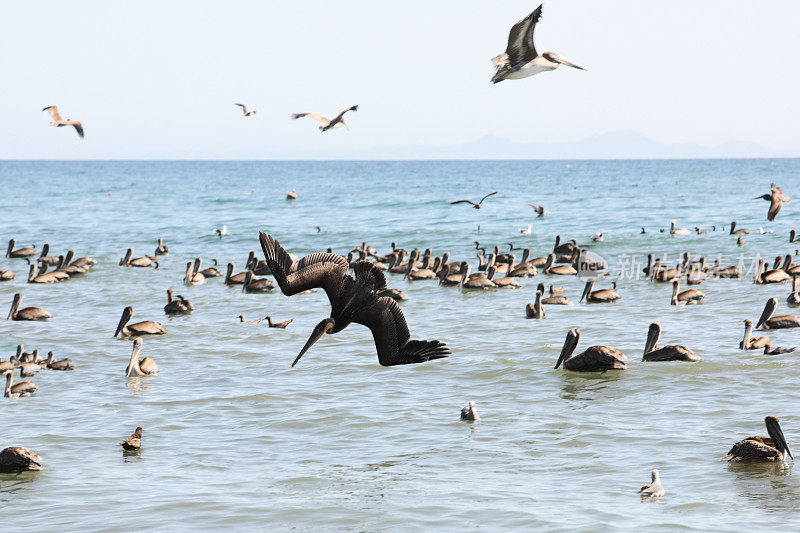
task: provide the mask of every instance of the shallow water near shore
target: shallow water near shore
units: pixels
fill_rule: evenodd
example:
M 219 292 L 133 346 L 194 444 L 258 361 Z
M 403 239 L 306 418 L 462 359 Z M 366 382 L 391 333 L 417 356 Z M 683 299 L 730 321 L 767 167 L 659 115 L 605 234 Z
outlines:
M 753 285 L 752 278 L 709 280 L 698 286 L 708 296 L 700 306 L 670 307 L 671 286 L 635 278 L 650 251 L 674 265 L 683 251 L 712 260 L 722 253 L 724 266 L 795 252 L 788 230 L 800 229 L 799 200 L 785 205 L 775 223 L 766 222 L 767 202 L 752 199 L 777 182 L 789 196 L 800 196 L 800 160 L 699 160 L 693 161 L 212 162 L 0 162 L 0 243 L 16 237 L 19 246 L 51 244 L 51 256 L 73 249 L 100 262 L 88 275 L 51 286 L 26 285 L 27 263 L 0 257 L 0 269 L 13 269 L 17 279 L 0 285 L 0 305 L 10 305 L 14 292 L 55 315 L 47 322 L 0 321 L 0 357 L 7 360 L 18 343 L 74 360 L 75 372 L 43 371 L 29 379 L 41 387 L 36 397 L 0 400 L 0 448 L 16 444 L 38 451 L 46 463 L 43 473 L 0 476 L 0 507 L 11 530 L 32 523 L 35 529 L 126 531 L 179 529 L 414 530 L 512 529 L 581 530 L 625 529 L 738 531 L 755 523 L 800 528 L 800 481 L 793 464 L 735 465 L 721 460 L 735 440 L 764 433 L 764 415 L 778 416 L 790 445 L 800 449 L 800 352 L 775 356 L 737 350 L 746 317 L 757 320 L 768 297 L 779 298 L 778 314 L 800 314 L 785 305 L 791 284 Z M 205 267 L 234 260 L 240 272 L 250 249 L 259 251 L 258 230 L 269 232 L 297 257 L 329 247 L 342 254 L 364 241 L 385 254 L 391 243 L 476 262 L 474 245 L 531 248 L 535 257 L 549 253 L 556 233 L 590 248 L 626 274 L 617 283 L 622 300 L 610 305 L 577 304 L 584 283 L 576 277 L 539 276 L 520 280 L 523 289 L 468 293 L 390 274 L 388 284 L 408 294 L 402 305 L 413 338 L 443 340 L 453 352 L 449 359 L 386 369 L 378 365 L 370 331 L 355 324 L 318 342 L 294 369 L 289 366 L 316 323 L 331 311 L 325 294 L 246 294 L 216 278 L 194 288 L 181 285 L 186 262 L 200 255 Z M 552 369 L 570 327 L 581 328 L 580 350 L 596 344 L 616 347 L 629 356 L 629 371 L 584 375 Z M 157 377 L 125 379 L 132 343 L 111 337 L 124 306 L 134 306 L 134 320 L 161 321 L 171 335 L 145 339 L 142 355 L 154 358 L 162 370 Z M 663 328 L 661 344 L 686 344 L 705 360 L 695 364 L 640 362 L 649 323 L 658 320 Z M 573 307 L 547 306 L 545 320 L 525 320 L 524 309 L 539 282 L 564 286 Z M 117 264 L 128 246 L 139 256 L 152 253 L 160 236 L 171 249 L 156 269 L 126 269 Z M 167 317 L 163 312 L 168 287 L 190 300 L 197 309 L 189 316 Z M 659 467 L 667 496 L 643 504 L 636 492 Z M 118 443 L 138 426 L 145 428 L 141 453 L 124 456 Z M 718 226 L 706 235 L 671 236 L 658 232 L 673 219 L 683 228 Z M 237 322 L 238 315 L 295 321 L 285 330 Z M 776 346 L 800 345 L 798 330 L 768 332 Z M 462 423 L 458 410 L 475 399 L 482 421 Z M 732 220 L 751 231 L 741 248 L 727 231 Z M 448 203 L 465 197 L 475 200 L 497 189 L 480 210 Z M 539 220 L 526 203 L 543 204 L 551 214 Z M 211 232 L 224 224 L 231 233 L 221 240 Z M 284 194 L 294 187 L 300 198 L 286 202 Z M 532 235 L 516 231 L 531 223 Z M 588 237 L 602 231 L 602 244 Z M 775 233 L 760 236 L 759 225 Z

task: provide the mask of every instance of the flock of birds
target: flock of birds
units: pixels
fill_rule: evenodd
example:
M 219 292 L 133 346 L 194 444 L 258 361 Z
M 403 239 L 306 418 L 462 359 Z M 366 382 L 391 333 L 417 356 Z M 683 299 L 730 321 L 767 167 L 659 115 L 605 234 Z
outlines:
M 479 268 L 474 274 L 468 261 L 451 262 L 448 253 L 434 258 L 430 250 L 408 252 L 392 243 L 391 251 L 381 256 L 364 242 L 345 257 L 328 250 L 295 260 L 272 236 L 260 233 L 259 240 L 264 260 L 251 253 L 245 271 L 234 274 L 235 263 L 228 263 L 224 284 L 241 285 L 244 292 L 269 292 L 278 289 L 286 296 L 322 289 L 332 305 L 330 315 L 319 322 L 292 363 L 293 367 L 323 335 L 338 333 L 354 322 L 371 329 L 380 365 L 387 366 L 422 363 L 447 357 L 451 352 L 441 340 L 413 340 L 398 301 L 406 298 L 402 292 L 388 287 L 385 273 L 400 274 L 410 280 L 437 280 L 440 286 L 454 286 L 466 291 L 521 287 L 516 278 L 528 278 L 543 274 L 549 276 L 573 276 L 579 273 L 582 251 L 575 241 L 562 242 L 558 235 L 551 253 L 531 259 L 530 249 L 523 250 L 519 263 L 513 251 L 501 253 L 498 246 L 488 255 L 477 241 Z M 534 45 L 534 31 L 542 13 L 542 5 L 511 27 L 505 52 L 491 59 L 496 69 L 491 82 L 520 79 L 564 65 L 585 71 L 583 67 L 550 50 L 539 55 Z M 671 305 L 698 305 L 706 297 L 698 288 L 680 290 L 681 279 L 692 286 L 713 278 L 743 276 L 739 268 L 706 264 L 704 257 L 692 262 L 687 252 L 683 261 L 674 267 L 663 265 L 651 255 L 644 272 L 652 282 L 672 283 Z M 73 250 L 62 256 L 49 256 L 49 247 L 17 248 L 12 238 L 5 256 L 30 262 L 28 283 L 57 283 L 88 272 L 97 262 L 87 257 L 75 259 Z M 579 328 L 570 329 L 554 367 L 576 372 L 620 371 L 627 369 L 626 356 L 611 346 L 591 346 L 575 355 L 581 335 Z M 47 360 L 40 357 L 37 349 L 28 354 L 20 344 L 15 355 L 0 363 L 0 373 L 6 374 L 5 398 L 20 398 L 34 395 L 39 388 L 28 380 L 13 384 L 12 373 L 18 369 L 24 378 L 42 369 L 73 370 L 75 366 L 70 359 L 56 361 L 51 351 Z M 765 417 L 768 436 L 752 436 L 735 443 L 725 458 L 730 461 L 775 462 L 792 456 L 777 417 Z M 128 377 L 157 375 L 159 367 L 151 357 L 141 357 L 144 336 L 168 334 L 162 324 L 154 321 L 130 322 L 135 311 L 129 306 L 124 309 L 114 335 L 133 340 L 133 349 L 125 372 Z M 642 361 L 701 361 L 691 349 L 681 345 L 658 346 L 662 327 L 655 321 L 648 331 Z M 798 290 L 799 265 L 793 264 L 791 254 L 777 259 L 772 269 L 761 263 L 754 283 L 781 283 L 792 279 L 793 287 L 786 303 L 800 306 Z M 42 460 L 36 453 L 18 446 L 0 450 L 0 473 L 43 469 Z M 545 305 L 574 305 L 551 284 L 549 296 L 545 297 L 545 283 L 538 284 L 535 301 L 526 305 L 525 314 L 530 319 L 545 319 Z M 778 301 L 771 297 L 755 327 L 767 330 L 800 327 L 800 318 L 789 315 L 774 316 Z M 224 275 L 215 266 L 203 269 L 200 259 L 187 263 L 183 283 L 194 286 Z M 39 307 L 21 307 L 22 293 L 14 294 L 8 320 L 47 320 L 53 316 Z M 157 257 L 169 252 L 160 238 L 153 256 L 134 257 L 130 247 L 118 264 L 123 267 L 159 268 Z M 775 348 L 767 337 L 752 337 L 752 320 L 746 319 L 742 350 L 764 349 L 765 353 L 787 353 L 795 348 Z M 343 126 L 348 129 L 344 115 L 359 108 L 354 104 L 330 119 L 313 112 L 291 114 L 291 119 L 309 118 L 319 123 L 321 132 Z M 615 286 L 594 290 L 595 280 L 587 280 L 581 299 L 589 304 L 612 303 L 620 298 Z M 770 202 L 767 219 L 772 222 L 789 198 L 774 184 L 769 194 L 756 197 Z M 192 303 L 168 289 L 165 314 L 184 314 L 193 312 Z M 82 139 L 85 133 L 81 121 L 62 118 L 56 105 L 43 108 L 50 114 L 52 127 L 72 126 Z M 658 470 L 652 470 L 652 481 L 640 489 L 642 496 L 658 498 L 664 494 Z M 141 447 L 142 427 L 138 428 L 120 444 L 125 451 L 135 451 Z M 462 420 L 480 421 L 474 400 L 460 412 Z M 270 327 L 285 328 L 293 321 L 274 322 L 270 316 L 249 321 L 239 314 L 239 322 L 267 322 Z M 464 199 L 451 202 L 479 209 L 497 190 L 476 201 Z M 673 223 L 661 232 L 684 236 L 692 232 Z M 748 231 L 730 223 L 730 234 L 736 235 L 740 246 Z M 244 117 L 253 117 L 257 111 L 237 102 Z M 14 272 L 0 269 L 0 281 L 14 280 Z M 548 213 L 541 205 L 527 204 L 542 218 Z M 226 226 L 213 232 L 221 238 L 228 234 Z M 589 237 L 595 242 L 603 242 L 602 232 Z M 518 229 L 521 234 L 531 234 L 530 225 Z M 293 189 L 286 199 L 298 199 Z M 697 235 L 709 232 L 695 227 Z M 797 242 L 794 231 L 789 242 Z

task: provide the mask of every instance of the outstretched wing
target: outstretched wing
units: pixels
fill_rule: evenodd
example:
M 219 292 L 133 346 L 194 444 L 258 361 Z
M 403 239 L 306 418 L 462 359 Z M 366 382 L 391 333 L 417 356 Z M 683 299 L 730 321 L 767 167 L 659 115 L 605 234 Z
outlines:
M 245 104 L 237 103 L 233 104 L 240 107 L 241 107 L 243 113 L 247 113 L 247 108 Z
M 386 278 L 382 271 L 373 263 L 366 261 L 357 261 L 353 268 L 356 279 L 364 281 L 370 288 L 370 290 L 377 293 L 382 291 L 387 290 Z
M 444 344 L 437 340 L 428 341 L 412 340 L 403 314 L 396 301 L 388 297 L 375 298 L 372 304 L 362 307 L 354 318 L 353 322 L 364 325 L 372 331 L 373 336 L 378 355 L 379 363 L 383 366 L 390 366 L 425 362 L 434 359 L 447 357 L 451 352 Z
M 303 117 L 307 117 L 317 121 L 321 123 L 326 126 L 331 122 L 326 118 L 316 113 L 296 113 L 291 115 L 291 118 L 296 120 Z
M 485 199 L 498 193 L 498 191 L 496 191 L 486 195 L 480 200 L 479 204 L 482 204 Z
M 781 209 L 784 200 L 781 195 L 772 193 L 771 201 L 770 206 L 768 212 L 768 221 L 773 221 Z
M 534 33 L 535 27 L 541 16 L 542 12 L 542 4 L 537 9 L 514 25 L 509 34 L 506 52 L 510 66 L 518 66 L 520 63 L 527 62 L 537 55 L 534 44 Z
M 530 204 L 526 204 L 530 207 L 537 213 L 540 214 L 544 209 L 542 206 Z
M 458 201 L 451 202 L 451 206 L 452 205 L 463 203 L 467 203 L 474 206 L 474 205 L 478 205 L 476 204 L 470 200 L 460 200 Z
M 68 121 L 67 124 L 72 125 L 75 129 L 80 137 L 80 138 L 84 138 L 84 132 L 81 121 Z
M 341 120 L 345 113 L 349 111 L 357 111 L 358 109 L 358 105 L 354 105 L 342 111 L 332 122 L 336 122 L 340 120 Z
M 336 254 L 330 253 L 316 253 L 308 255 L 293 263 L 288 254 L 275 239 L 260 231 L 259 238 L 266 261 L 283 294 L 289 296 L 314 288 L 322 288 L 326 293 L 332 305 L 342 285 L 342 281 L 346 277 L 349 265 L 346 259 Z
M 63 120 L 58 111 L 58 110 L 57 106 L 50 106 L 43 108 L 42 111 L 48 111 L 49 116 L 50 115 L 54 122 L 60 122 Z

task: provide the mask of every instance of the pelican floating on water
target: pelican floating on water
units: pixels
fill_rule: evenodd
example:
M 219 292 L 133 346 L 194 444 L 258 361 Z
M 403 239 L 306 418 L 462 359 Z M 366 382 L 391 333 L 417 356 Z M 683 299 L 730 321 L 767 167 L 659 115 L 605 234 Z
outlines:
M 545 305 L 563 305 L 572 306 L 573 304 L 568 298 L 562 295 L 556 294 L 563 291 L 563 287 L 559 290 L 555 289 L 551 284 L 550 289 L 550 296 L 541 299 L 541 303 Z M 544 296 L 545 286 L 542 282 L 537 287 L 537 291 L 541 292 Z
M 555 254 L 550 253 L 548 256 L 545 264 L 543 268 L 543 273 L 550 275 L 573 275 L 577 274 L 577 270 L 571 265 L 564 264 L 555 266 L 552 266 L 555 260 Z
M 137 450 L 141 448 L 142 428 L 138 426 L 133 433 L 122 441 L 120 444 L 124 450 L 129 451 Z
M 594 284 L 594 280 L 590 280 L 586 282 L 585 287 L 579 302 L 586 299 L 587 303 L 609 303 L 617 300 L 621 298 L 613 289 L 600 289 L 596 291 L 592 291 Z M 616 283 L 614 283 L 614 288 L 616 288 Z
M 540 55 L 536 51 L 534 43 L 534 31 L 542 13 L 542 5 L 516 24 L 510 29 L 506 51 L 491 60 L 497 69 L 490 82 L 495 84 L 507 79 L 520 79 L 534 75 L 538 73 L 555 70 L 561 64 L 582 70 L 587 69 L 566 59 L 554 52 L 548 51 Z
M 659 498 L 663 496 L 665 492 L 662 486 L 658 469 L 653 469 L 651 472 L 651 482 L 641 487 L 641 488 L 638 492 L 643 497 Z
M 737 222 L 736 221 L 732 221 L 730 227 L 729 235 L 741 235 L 750 234 L 750 231 L 746 229 L 735 229 L 737 224 Z
M 290 296 L 318 286 L 325 291 L 331 304 L 331 314 L 317 325 L 292 365 L 293 367 L 308 349 L 324 335 L 342 331 L 352 322 L 364 325 L 372 331 L 379 362 L 383 366 L 418 363 L 445 357 L 451 352 L 446 345 L 437 340 L 427 341 L 411 340 L 407 324 L 399 306 L 393 298 L 379 297 L 375 294 L 387 289 L 384 274 L 367 261 L 358 262 L 354 269 L 355 278 L 347 274 L 349 266 L 345 258 L 331 253 L 314 253 L 294 262 L 276 240 L 261 232 L 259 239 L 266 260 L 283 294 Z
M 784 461 L 786 455 L 793 459 L 778 419 L 772 415 L 765 417 L 765 423 L 769 437 L 761 436 L 752 436 L 735 443 L 724 459 L 733 462 L 777 462 Z
M 753 324 L 752 320 L 748 319 L 744 321 L 745 329 L 743 340 L 739 344 L 739 348 L 743 350 L 755 350 L 764 348 L 768 348 L 771 346 L 771 342 L 770 338 L 765 336 L 759 337 L 751 337 Z
M 20 293 L 16 293 L 13 298 L 11 308 L 7 318 L 16 321 L 35 321 L 44 320 L 54 317 L 52 315 L 43 309 L 36 307 L 28 307 L 18 310 L 22 300 L 22 296 Z
M 763 258 L 759 258 L 757 271 L 755 276 L 754 283 L 759 284 L 781 283 L 790 279 L 791 277 L 787 272 L 780 268 L 775 268 L 765 271 L 766 262 Z
M 800 327 L 800 318 L 790 315 L 781 315 L 773 317 L 773 315 L 777 307 L 777 299 L 773 297 L 768 300 L 756 326 L 756 328 L 767 329 L 784 329 Z
M 4 393 L 4 397 L 9 398 L 29 397 L 39 390 L 38 386 L 29 381 L 22 381 L 16 384 L 13 384 L 13 380 L 12 371 L 6 371 L 6 384 Z
M 619 350 L 606 346 L 592 346 L 577 355 L 573 355 L 580 339 L 580 330 L 576 328 L 571 328 L 568 333 L 557 362 L 554 368 L 558 369 L 563 363 L 564 369 L 581 372 L 602 372 L 613 369 L 622 370 L 628 369 L 625 361 L 626 357 Z
M 157 246 L 154 252 L 154 255 L 158 256 L 159 255 L 167 255 L 169 252 L 169 247 L 163 244 L 163 238 L 159 237 Z
M 272 291 L 275 287 L 274 283 L 268 279 L 256 277 L 253 272 L 248 270 L 246 273 L 245 281 L 243 284 L 242 292 L 251 293 L 263 293 Z
M 705 295 L 702 291 L 693 288 L 684 290 L 679 292 L 680 282 L 677 278 L 672 281 L 673 287 L 670 304 L 678 306 L 699 304 L 705 297 Z
M 688 229 L 684 228 L 676 228 L 676 222 L 675 220 L 671 220 L 669 233 L 672 235 L 688 235 L 691 233 Z
M 173 293 L 172 289 L 167 289 L 167 293 L 168 299 L 167 303 L 164 307 L 164 312 L 169 315 L 176 314 L 184 314 L 189 313 L 194 310 L 194 306 L 189 301 L 184 299 L 180 294 L 177 298 L 173 298 Z
M 460 416 L 461 420 L 470 421 L 476 421 L 480 420 L 476 407 L 476 402 L 471 400 L 468 406 L 461 409 L 461 413 Z
M 787 303 L 791 306 L 796 306 L 800 305 L 800 292 L 798 292 L 798 282 L 800 279 L 800 275 L 792 275 L 792 291 L 787 298 Z
M 668 345 L 661 348 L 657 347 L 661 334 L 661 327 L 658 321 L 650 324 L 646 341 L 642 361 L 681 361 L 694 362 L 703 360 L 697 354 L 690 349 L 682 345 Z
M 45 361 L 46 367 L 51 370 L 64 371 L 70 371 L 75 369 L 75 366 L 71 359 L 68 358 L 56 361 L 55 356 L 53 351 L 48 351 L 48 357 Z
M 42 109 L 42 111 L 48 111 L 48 113 L 53 120 L 50 122 L 50 126 L 57 127 L 70 126 L 74 127 L 80 138 L 84 138 L 84 132 L 81 121 L 79 121 L 68 119 L 63 119 L 60 115 L 57 106 L 47 106 Z
M 296 113 L 291 115 L 291 118 L 295 120 L 306 116 L 321 123 L 318 129 L 322 132 L 324 132 L 335 127 L 344 126 L 349 130 L 349 128 L 342 117 L 349 111 L 357 111 L 359 106 L 355 105 L 344 110 L 335 117 L 334 119 L 330 120 L 316 113 Z
M 133 250 L 132 248 L 128 248 L 124 257 L 120 259 L 119 265 L 127 267 L 151 267 L 158 268 L 158 262 L 148 257 L 144 257 L 132 258 Z
M 537 289 L 535 301 L 533 304 L 528 303 L 525 308 L 526 314 L 526 318 L 533 319 L 541 319 L 545 318 L 545 310 L 542 305 L 542 294 L 544 293 Z
M 770 204 L 767 215 L 767 221 L 773 221 L 779 212 L 784 202 L 788 203 L 792 200 L 788 197 L 785 197 L 781 188 L 773 183 L 771 185 L 771 190 L 770 194 L 766 194 L 753 198 L 756 199 L 763 199 L 770 202 Z
M 24 471 L 43 471 L 42 458 L 36 453 L 23 447 L 8 447 L 0 451 L 0 473 L 16 473 Z
M 122 338 L 146 335 L 160 335 L 169 333 L 160 323 L 152 321 L 144 321 L 127 325 L 134 313 L 132 306 L 127 306 L 124 309 L 114 335 L 114 338 L 121 333 Z
M 37 252 L 34 247 L 26 248 L 22 248 L 14 250 L 14 246 L 16 245 L 16 240 L 12 238 L 9 242 L 6 254 L 6 257 L 13 258 L 24 258 L 33 256 L 37 254 Z
M 133 348 L 131 358 L 129 364 L 126 368 L 126 377 L 140 377 L 158 374 L 159 369 L 154 360 L 149 357 L 139 358 L 143 342 L 141 338 L 135 338 L 133 342 Z

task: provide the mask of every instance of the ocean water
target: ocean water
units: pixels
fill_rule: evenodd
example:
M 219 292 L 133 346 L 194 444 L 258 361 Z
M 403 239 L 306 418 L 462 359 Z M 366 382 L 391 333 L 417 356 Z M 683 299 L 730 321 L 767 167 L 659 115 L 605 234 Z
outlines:
M 670 307 L 671 286 L 635 278 L 648 252 L 675 264 L 682 252 L 750 267 L 755 257 L 796 252 L 787 232 L 798 224 L 798 201 L 786 204 L 775 222 L 766 222 L 767 202 L 752 199 L 777 182 L 789 196 L 800 196 L 800 160 L 700 160 L 696 161 L 187 162 L 0 162 L 0 241 L 16 238 L 20 246 L 51 244 L 51 256 L 73 249 L 100 262 L 88 275 L 50 286 L 26 284 L 27 263 L 0 257 L 0 269 L 12 268 L 18 278 L 0 285 L 0 304 L 9 306 L 14 292 L 55 315 L 47 323 L 0 321 L 0 356 L 6 360 L 18 343 L 74 360 L 75 372 L 42 371 L 31 380 L 41 388 L 36 397 L 0 400 L 0 447 L 19 445 L 38 451 L 46 462 L 44 472 L 0 476 L 2 530 L 120 531 L 143 530 L 508 530 L 589 531 L 634 529 L 739 531 L 754 524 L 800 528 L 800 477 L 792 464 L 735 466 L 721 460 L 735 440 L 764 432 L 764 415 L 779 416 L 790 446 L 800 449 L 800 352 L 777 356 L 738 350 L 744 318 L 757 319 L 768 297 L 777 297 L 783 314 L 790 285 L 753 285 L 751 272 L 745 280 L 708 280 L 698 287 L 708 295 L 700 306 Z M 389 275 L 389 284 L 409 295 L 402 305 L 413 338 L 440 339 L 453 350 L 449 358 L 418 365 L 380 368 L 368 329 L 355 324 L 318 342 L 294 369 L 289 366 L 315 324 L 330 313 L 326 295 L 246 294 L 216 278 L 194 288 L 181 285 L 186 261 L 201 256 L 205 265 L 235 261 L 240 272 L 249 251 L 259 249 L 257 231 L 267 231 L 297 256 L 331 247 L 341 254 L 365 241 L 385 254 L 391 243 L 476 262 L 474 245 L 531 248 L 534 257 L 548 254 L 558 233 L 608 259 L 623 299 L 611 305 L 577 305 L 583 282 L 575 277 L 539 276 L 520 280 L 523 289 L 469 292 Z M 587 375 L 552 369 L 570 327 L 583 331 L 579 350 L 595 344 L 614 346 L 629 356 L 630 370 Z M 134 306 L 134 320 L 160 320 L 172 334 L 144 340 L 143 355 L 154 358 L 162 370 L 157 377 L 125 379 L 132 343 L 112 337 L 123 307 Z M 686 344 L 705 360 L 696 364 L 640 362 L 648 325 L 657 319 L 663 327 L 662 344 Z M 539 282 L 563 286 L 574 307 L 548 306 L 545 320 L 526 320 L 524 310 Z M 159 236 L 171 248 L 157 269 L 126 269 L 116 264 L 129 246 L 136 256 L 152 253 Z M 168 287 L 190 299 L 197 309 L 189 316 L 167 317 L 163 312 Z M 667 494 L 657 502 L 642 502 L 636 492 L 659 467 Z M 137 426 L 145 428 L 141 454 L 126 457 L 117 444 Z M 285 331 L 237 321 L 238 315 L 295 320 Z M 718 228 L 705 235 L 672 236 L 658 232 L 673 219 L 682 227 Z M 798 330 L 769 332 L 776 346 L 800 345 Z M 448 202 L 496 191 L 479 210 Z M 462 423 L 458 411 L 475 399 L 482 421 Z M 732 220 L 752 231 L 741 248 L 727 231 Z M 540 220 L 525 203 L 543 204 L 550 213 Z M 220 240 L 211 230 L 225 224 L 231 234 Z M 283 194 L 294 187 L 300 199 L 287 202 Z M 601 244 L 587 238 L 598 231 L 606 236 Z M 531 236 L 516 230 L 531 223 Z M 775 233 L 760 236 L 759 225 Z

